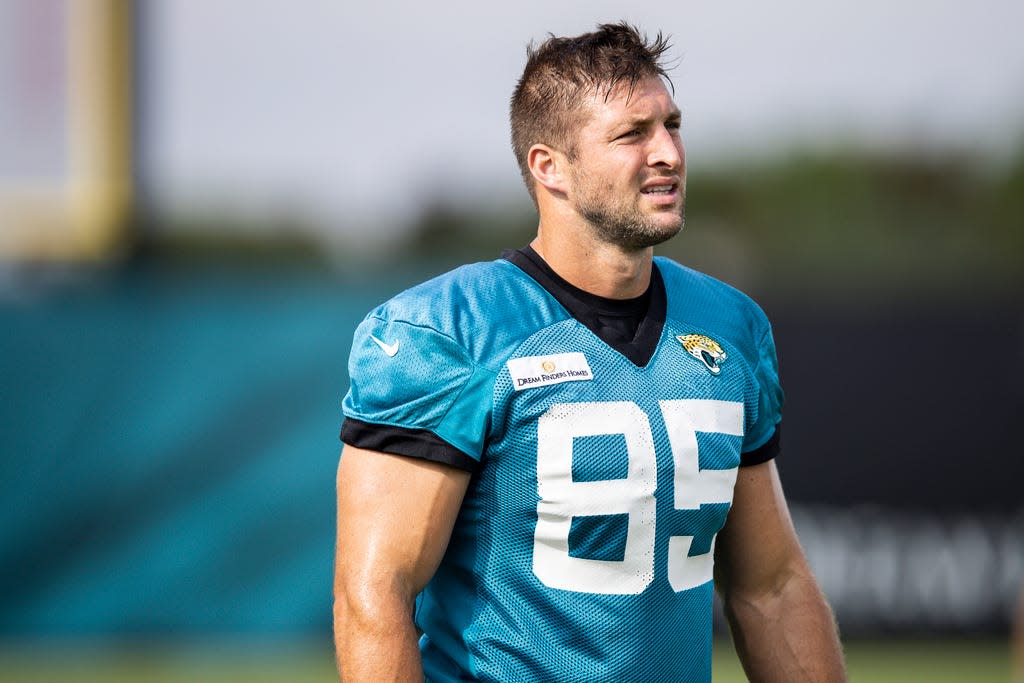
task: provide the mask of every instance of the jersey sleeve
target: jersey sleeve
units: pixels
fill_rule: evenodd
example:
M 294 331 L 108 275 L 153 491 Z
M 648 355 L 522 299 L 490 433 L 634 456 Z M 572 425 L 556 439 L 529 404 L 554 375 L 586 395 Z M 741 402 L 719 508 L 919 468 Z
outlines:
M 765 462 L 777 456 L 779 451 L 781 412 L 784 399 L 784 393 L 780 385 L 777 355 L 771 328 L 767 327 L 758 346 L 754 377 L 757 388 L 757 418 L 747 430 L 743 445 L 742 464 L 746 466 Z
M 349 362 L 350 388 L 343 402 L 344 423 L 341 439 L 355 446 L 438 461 L 473 470 L 480 461 L 491 416 L 492 392 L 495 374 L 474 363 L 467 352 L 452 338 L 432 328 L 399 320 L 390 320 L 378 312 L 367 317 L 356 330 Z

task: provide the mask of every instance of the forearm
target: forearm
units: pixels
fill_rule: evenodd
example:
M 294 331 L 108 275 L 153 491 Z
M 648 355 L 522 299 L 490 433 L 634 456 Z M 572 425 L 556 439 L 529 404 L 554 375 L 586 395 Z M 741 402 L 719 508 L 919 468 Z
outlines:
M 735 595 L 726 601 L 725 608 L 736 648 L 748 677 L 752 683 L 840 683 L 846 681 L 844 663 L 833 614 L 812 576 L 808 573 L 801 572 L 793 574 L 774 591 L 755 596 Z
M 382 600 L 371 607 L 355 605 L 344 596 L 336 596 L 334 611 L 334 635 L 338 670 L 343 683 L 406 681 L 423 681 L 423 675 L 418 643 L 418 634 L 413 623 L 410 607 L 399 600 Z

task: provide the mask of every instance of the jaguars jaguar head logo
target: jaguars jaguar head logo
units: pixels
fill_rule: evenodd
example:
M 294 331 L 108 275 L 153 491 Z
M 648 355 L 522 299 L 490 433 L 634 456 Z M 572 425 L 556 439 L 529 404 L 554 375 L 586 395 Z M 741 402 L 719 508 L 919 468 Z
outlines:
M 689 354 L 701 362 L 712 375 L 719 375 L 721 371 L 720 364 L 728 358 L 727 354 L 718 343 L 705 335 L 693 334 L 676 336 L 678 340 Z

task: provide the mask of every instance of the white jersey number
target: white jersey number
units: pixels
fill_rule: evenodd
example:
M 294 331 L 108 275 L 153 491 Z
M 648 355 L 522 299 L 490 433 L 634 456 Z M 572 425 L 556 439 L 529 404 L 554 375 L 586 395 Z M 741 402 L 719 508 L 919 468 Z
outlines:
M 653 436 L 648 416 L 635 402 L 554 404 L 541 417 L 538 424 L 538 520 L 534 536 L 533 571 L 543 584 L 558 589 L 603 594 L 639 594 L 654 581 L 657 463 Z M 696 432 L 712 432 L 743 436 L 743 403 L 696 399 L 658 402 L 673 454 L 675 509 L 698 509 L 702 503 L 730 503 L 738 469 L 700 470 Z M 628 522 L 623 560 L 602 560 L 570 556 L 569 537 L 573 516 L 625 514 Z M 622 435 L 626 444 L 627 472 L 625 478 L 590 481 L 573 481 L 573 442 L 576 437 Z M 668 582 L 677 593 L 711 581 L 714 540 L 708 553 L 689 557 L 693 536 L 674 536 L 669 538 Z

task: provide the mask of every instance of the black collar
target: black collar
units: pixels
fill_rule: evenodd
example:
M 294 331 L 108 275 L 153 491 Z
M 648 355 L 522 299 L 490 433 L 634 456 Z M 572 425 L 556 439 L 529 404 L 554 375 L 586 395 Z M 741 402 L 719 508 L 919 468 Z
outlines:
M 504 251 L 502 257 L 517 266 L 547 290 L 572 316 L 607 344 L 639 367 L 645 367 L 652 357 L 659 341 L 666 317 L 667 302 L 663 280 L 656 265 L 652 267 L 651 281 L 646 293 L 634 299 L 620 300 L 601 297 L 580 289 L 560 277 L 529 245 L 521 249 Z

